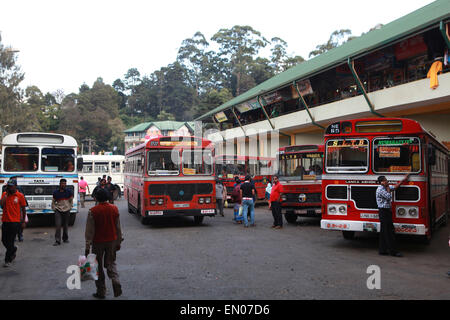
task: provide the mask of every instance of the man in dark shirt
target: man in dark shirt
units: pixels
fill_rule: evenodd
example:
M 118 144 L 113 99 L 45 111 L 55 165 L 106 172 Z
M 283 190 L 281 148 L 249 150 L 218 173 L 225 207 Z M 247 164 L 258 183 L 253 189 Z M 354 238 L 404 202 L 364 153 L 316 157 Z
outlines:
M 254 185 L 250 182 L 251 178 L 250 175 L 246 175 L 244 183 L 240 186 L 240 191 L 241 195 L 243 211 L 242 211 L 244 219 L 244 227 L 248 227 L 248 213 L 250 210 L 250 218 L 251 226 L 255 226 L 254 199 L 256 192 Z

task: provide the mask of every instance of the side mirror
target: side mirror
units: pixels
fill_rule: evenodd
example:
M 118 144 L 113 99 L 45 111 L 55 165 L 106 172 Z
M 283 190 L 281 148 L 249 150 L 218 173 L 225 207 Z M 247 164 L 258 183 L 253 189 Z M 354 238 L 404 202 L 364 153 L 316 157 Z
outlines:
M 83 159 L 82 157 L 78 157 L 77 160 L 77 171 L 82 171 L 83 167 Z
M 433 145 L 429 144 L 427 147 L 428 160 L 428 164 L 432 166 L 434 166 L 436 163 L 436 151 Z

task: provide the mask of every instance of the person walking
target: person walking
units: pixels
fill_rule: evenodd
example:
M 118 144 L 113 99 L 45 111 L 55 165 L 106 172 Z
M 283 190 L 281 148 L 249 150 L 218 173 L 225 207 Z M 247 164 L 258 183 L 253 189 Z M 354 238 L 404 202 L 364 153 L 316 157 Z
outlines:
M 11 178 L 7 183 L 6 191 L 2 193 L 2 196 L 0 200 L 0 205 L 3 211 L 2 218 L 2 242 L 6 249 L 4 267 L 9 267 L 16 256 L 17 249 L 14 245 L 14 241 L 20 227 L 25 228 L 26 205 L 26 201 L 23 194 L 17 191 L 17 181 Z
M 101 178 L 100 185 L 95 187 L 91 195 L 94 199 L 96 201 L 95 204 L 96 206 L 98 203 L 98 199 L 97 201 L 96 196 L 97 192 L 101 189 L 103 189 L 107 192 L 108 198 L 109 203 L 112 197 L 111 193 L 109 191 L 106 187 L 106 180 Z
M 216 183 L 216 201 L 219 212 L 219 213 L 223 218 L 224 214 L 224 199 L 226 199 L 226 190 L 223 185 L 222 182 L 223 181 L 217 180 Z
M 272 210 L 272 213 L 274 221 L 272 227 L 273 228 L 277 229 L 281 229 L 283 226 L 283 221 L 281 209 L 281 200 L 282 186 L 277 175 L 273 175 L 273 184 L 274 184 L 271 188 L 270 196 L 269 201 L 269 210 Z
M 110 194 L 109 203 L 114 204 L 114 194 L 116 189 L 115 185 L 112 184 L 112 178 L 109 176 L 108 175 L 105 187 L 109 192 Z
M 410 177 L 408 173 L 401 181 L 394 186 L 390 186 L 388 181 L 385 176 L 379 176 L 377 181 L 380 185 L 376 191 L 376 200 L 379 212 L 380 227 L 379 244 L 379 255 L 387 255 L 389 254 L 396 257 L 402 257 L 403 255 L 396 250 L 395 235 L 395 231 L 392 219 L 392 212 L 391 208 L 392 204 L 392 192 L 396 190 L 404 182 Z
M 88 215 L 86 223 L 85 239 L 86 241 L 85 254 L 86 256 L 92 251 L 96 256 L 98 264 L 98 278 L 95 282 L 97 290 L 93 297 L 100 299 L 104 299 L 106 294 L 106 290 L 104 268 L 106 268 L 108 277 L 111 279 L 113 288 L 114 297 L 118 297 L 122 294 L 122 290 L 116 266 L 116 252 L 120 250 L 121 244 L 123 240 L 118 208 L 115 205 L 108 203 L 108 195 L 106 190 L 100 189 L 97 193 L 97 199 L 99 204 L 90 209 Z
M 23 242 L 24 238 L 23 237 L 23 228 L 21 223 L 19 226 L 19 228 L 17 234 L 17 238 L 19 242 Z M 17 184 L 17 178 L 18 177 L 14 176 L 9 179 L 15 181 L 16 185 L 16 189 L 17 191 L 25 196 L 24 190 Z M 7 185 L 4 185 L 2 189 L 2 193 L 6 191 Z M 26 198 L 27 197 L 25 197 L 26 207 L 28 207 L 28 202 Z M 27 219 L 25 214 L 25 216 L 25 222 Z
M 241 206 L 242 198 L 241 200 L 240 187 L 241 183 L 238 177 L 235 177 L 235 182 L 231 196 L 231 198 L 234 204 L 234 218 L 233 220 L 238 224 L 242 224 L 243 220 L 243 216 L 239 216 L 239 211 Z
M 80 178 L 79 185 L 78 183 L 79 187 L 80 200 L 81 208 L 85 208 L 85 204 L 86 190 L 90 193 L 89 187 L 87 182 L 86 182 L 82 176 Z
M 60 179 L 60 183 L 58 189 L 54 191 L 52 201 L 52 209 L 55 213 L 55 225 L 56 229 L 55 234 L 55 241 L 54 246 L 57 246 L 61 244 L 61 227 L 63 231 L 62 239 L 64 243 L 68 243 L 68 226 L 70 215 L 70 211 L 73 206 L 73 192 L 67 188 L 67 183 L 66 179 Z
M 244 220 L 244 227 L 249 227 L 248 217 L 248 213 L 250 213 L 250 226 L 256 226 L 255 221 L 254 205 L 255 189 L 254 185 L 251 183 L 251 179 L 250 175 L 246 175 L 244 183 L 240 187 L 240 193 L 242 201 L 242 213 Z

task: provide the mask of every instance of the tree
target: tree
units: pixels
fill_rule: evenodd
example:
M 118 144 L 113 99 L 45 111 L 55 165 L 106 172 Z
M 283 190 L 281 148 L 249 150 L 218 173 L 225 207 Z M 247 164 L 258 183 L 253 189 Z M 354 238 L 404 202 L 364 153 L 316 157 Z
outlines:
M 16 63 L 15 51 L 10 47 L 5 47 L 2 42 L 1 35 L 0 36 L 0 115 L 1 113 L 0 122 L 0 129 L 9 131 L 10 132 L 16 132 L 21 129 L 20 124 L 21 120 L 20 118 L 24 116 L 20 109 L 21 109 L 20 102 L 21 94 L 20 83 L 24 80 L 24 75 L 21 71 L 19 66 Z
M 313 57 L 319 55 L 339 46 L 348 41 L 349 41 L 355 37 L 351 37 L 351 30 L 349 29 L 340 29 L 342 30 L 337 30 L 333 32 L 330 36 L 329 40 L 325 43 L 323 44 L 317 45 L 315 50 L 314 50 L 309 53 L 309 57 Z
M 240 95 L 244 90 L 241 89 L 243 77 L 248 72 L 248 66 L 253 60 L 258 53 L 260 49 L 265 47 L 268 43 L 268 42 L 260 33 L 249 26 L 235 26 L 231 29 L 220 29 L 211 39 L 219 44 L 220 46 L 218 55 L 225 59 L 228 71 L 228 73 L 235 78 L 235 86 L 234 95 L 236 96 Z

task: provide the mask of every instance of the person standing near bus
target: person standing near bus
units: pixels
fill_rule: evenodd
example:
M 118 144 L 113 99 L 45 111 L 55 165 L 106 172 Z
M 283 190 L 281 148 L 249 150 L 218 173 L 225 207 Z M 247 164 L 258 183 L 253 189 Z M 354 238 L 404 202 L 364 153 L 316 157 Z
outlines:
M 392 212 L 391 208 L 392 204 L 392 192 L 398 189 L 399 186 L 409 178 L 409 173 L 401 181 L 394 186 L 390 186 L 388 181 L 385 176 L 379 176 L 377 181 L 380 185 L 376 191 L 376 200 L 379 211 L 380 228 L 379 243 L 379 255 L 389 255 L 397 257 L 402 257 L 403 255 L 396 250 L 395 235 L 395 231 L 392 218 Z
M 86 223 L 85 238 L 86 243 L 85 250 L 86 257 L 91 250 L 96 256 L 98 263 L 98 278 L 95 282 L 97 290 L 93 297 L 100 299 L 104 299 L 106 294 L 105 276 L 103 268 L 106 268 L 108 277 L 112 280 L 113 292 L 115 297 L 121 296 L 122 291 L 118 273 L 116 267 L 116 252 L 120 250 L 121 243 L 123 240 L 118 209 L 115 205 L 108 203 L 108 194 L 106 189 L 100 189 L 97 193 L 96 198 L 99 204 L 90 209 Z
M 241 198 L 240 191 L 240 187 L 241 183 L 239 178 L 235 176 L 235 182 L 231 196 L 231 198 L 234 204 L 234 220 L 237 224 L 241 224 L 243 220 L 243 216 L 239 216 L 239 212 L 242 200 Z
M 226 190 L 221 181 L 217 179 L 216 184 L 216 201 L 219 212 L 222 217 L 224 216 L 224 210 L 223 212 L 224 206 L 224 199 L 226 199 Z
M 283 228 L 283 221 L 281 207 L 281 199 L 280 201 L 282 190 L 282 186 L 279 180 L 278 176 L 274 175 L 273 178 L 273 182 L 274 184 L 271 190 L 269 201 L 269 210 L 272 210 L 272 213 L 274 221 L 272 228 L 279 229 Z
M 80 200 L 81 208 L 83 208 L 85 207 L 85 203 L 86 191 L 87 190 L 90 192 L 88 184 L 84 179 L 81 175 L 79 183 L 79 188 Z
M 23 242 L 24 238 L 23 237 L 23 228 L 21 224 L 18 229 L 17 238 L 19 242 Z M 15 181 L 16 185 L 16 189 L 17 191 L 25 196 L 25 194 L 22 188 L 18 185 L 17 184 L 17 177 L 15 176 L 13 177 L 12 177 L 9 179 Z M 6 191 L 7 185 L 4 185 L 2 189 L 2 193 Z M 26 205 L 28 208 L 28 203 L 26 197 L 25 198 Z M 25 220 L 26 222 L 26 219 Z
M 17 184 L 16 180 L 10 179 L 7 183 L 7 187 L 5 192 L 3 192 L 0 202 L 0 204 L 3 210 L 2 219 L 2 242 L 6 249 L 4 267 L 9 267 L 16 256 L 17 249 L 14 245 L 14 241 L 20 227 L 25 228 L 26 202 L 24 195 L 17 191 Z
M 61 244 L 61 226 L 63 229 L 63 234 L 62 239 L 64 243 L 68 243 L 68 226 L 70 215 L 70 211 L 73 206 L 73 198 L 74 196 L 72 191 L 66 188 L 67 183 L 66 179 L 60 179 L 59 189 L 55 190 L 53 194 L 52 205 L 52 209 L 55 213 L 55 224 L 56 228 L 55 235 L 55 241 L 54 246 L 57 246 Z
M 242 212 L 244 220 L 244 227 L 249 227 L 248 218 L 248 213 L 250 213 L 250 226 L 256 226 L 255 222 L 254 201 L 256 191 L 254 185 L 252 184 L 250 175 L 246 175 L 244 183 L 240 187 L 240 193 L 242 201 L 242 208 L 243 206 Z

